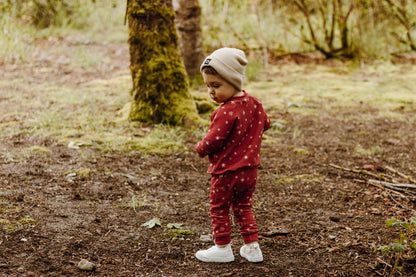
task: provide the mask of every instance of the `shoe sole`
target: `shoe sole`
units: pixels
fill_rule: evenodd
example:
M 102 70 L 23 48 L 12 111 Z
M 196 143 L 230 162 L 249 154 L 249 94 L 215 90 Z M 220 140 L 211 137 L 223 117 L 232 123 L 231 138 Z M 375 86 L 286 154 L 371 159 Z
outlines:
M 220 260 L 208 258 L 202 256 L 202 258 L 200 255 L 196 255 L 196 258 L 201 261 L 204 262 L 208 262 L 221 263 L 225 263 L 232 262 L 234 261 L 234 257 L 233 256 L 231 257 L 226 257 Z
M 241 256 L 250 262 L 255 263 L 263 262 L 263 258 L 262 256 L 257 258 L 251 259 L 246 256 L 240 251 L 240 256 Z
M 254 263 L 256 263 L 263 262 L 263 258 L 254 259 L 250 259 L 246 257 L 242 256 L 243 257 L 246 259 L 247 259 L 247 261 Z

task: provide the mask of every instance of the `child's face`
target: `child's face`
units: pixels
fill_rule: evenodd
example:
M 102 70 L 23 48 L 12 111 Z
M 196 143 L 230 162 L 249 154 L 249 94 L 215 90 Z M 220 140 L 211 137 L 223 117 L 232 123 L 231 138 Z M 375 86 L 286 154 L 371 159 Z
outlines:
M 241 92 L 238 90 L 232 85 L 219 76 L 220 75 L 208 74 L 202 73 L 204 81 L 207 86 L 209 95 L 210 95 L 211 99 L 218 103 L 222 103 L 234 96 L 235 96 Z

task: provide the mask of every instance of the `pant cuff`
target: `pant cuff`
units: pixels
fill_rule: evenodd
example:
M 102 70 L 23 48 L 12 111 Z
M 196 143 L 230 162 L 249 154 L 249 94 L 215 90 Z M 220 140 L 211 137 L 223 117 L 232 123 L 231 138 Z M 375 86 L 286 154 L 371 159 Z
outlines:
M 244 243 L 246 244 L 256 241 L 258 241 L 258 233 L 254 233 L 256 234 L 252 234 L 243 236 Z
M 231 241 L 230 237 L 214 237 L 215 244 L 220 245 L 225 245 L 230 243 Z

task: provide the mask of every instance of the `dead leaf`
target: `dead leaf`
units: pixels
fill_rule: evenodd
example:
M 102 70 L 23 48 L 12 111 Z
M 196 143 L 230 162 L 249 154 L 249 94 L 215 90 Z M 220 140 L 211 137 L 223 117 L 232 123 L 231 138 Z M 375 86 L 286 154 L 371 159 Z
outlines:
M 259 232 L 259 235 L 262 236 L 267 237 L 271 237 L 281 235 L 288 235 L 290 232 L 288 228 L 284 227 L 276 228 L 274 227 L 267 231 Z
M 392 139 L 388 139 L 387 141 L 389 144 L 396 145 L 400 144 L 400 140 L 398 139 L 390 138 Z
M 365 165 L 364 164 L 363 169 L 372 171 L 376 171 L 383 172 L 385 171 L 383 167 L 378 165 Z
M 374 208 L 370 208 L 370 213 L 376 215 L 381 215 L 382 213 L 380 209 L 376 208 L 372 207 Z
M 141 225 L 142 227 L 146 227 L 150 229 L 155 227 L 156 226 L 161 226 L 161 223 L 159 219 L 155 217 L 155 218 L 152 219 L 146 222 Z

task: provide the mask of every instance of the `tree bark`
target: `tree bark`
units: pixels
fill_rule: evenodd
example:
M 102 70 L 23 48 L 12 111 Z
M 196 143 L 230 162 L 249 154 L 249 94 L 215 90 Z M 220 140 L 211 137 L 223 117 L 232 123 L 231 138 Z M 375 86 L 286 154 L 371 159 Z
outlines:
M 181 59 L 178 47 L 178 40 L 174 23 L 174 13 L 171 0 L 127 0 L 127 16 L 129 28 L 130 66 L 133 84 L 132 95 L 132 103 L 130 113 L 130 119 L 148 123 L 159 123 L 175 125 L 181 125 L 188 122 L 197 122 L 199 118 L 196 110 L 196 106 L 189 91 L 187 78 L 184 65 Z
M 175 22 L 179 37 L 179 46 L 184 64 L 189 78 L 194 79 L 199 73 L 199 68 L 205 56 L 202 42 L 201 19 L 201 9 L 197 0 L 173 0 L 173 5 L 176 15 Z

